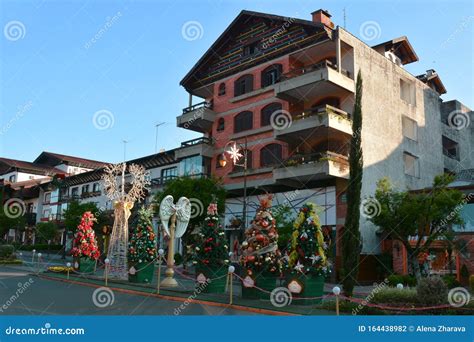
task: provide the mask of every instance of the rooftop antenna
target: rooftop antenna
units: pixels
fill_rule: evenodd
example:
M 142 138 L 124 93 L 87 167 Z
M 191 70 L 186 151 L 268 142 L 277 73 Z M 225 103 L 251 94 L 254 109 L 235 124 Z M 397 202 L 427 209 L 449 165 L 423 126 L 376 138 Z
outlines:
M 158 130 L 160 126 L 165 124 L 165 122 L 161 122 L 155 125 L 156 129 L 155 142 L 155 155 L 158 151 Z
M 126 160 L 126 144 L 130 141 L 125 140 L 122 140 L 122 141 L 124 145 L 124 163 Z
M 343 28 L 346 29 L 346 9 L 344 6 L 343 11 Z

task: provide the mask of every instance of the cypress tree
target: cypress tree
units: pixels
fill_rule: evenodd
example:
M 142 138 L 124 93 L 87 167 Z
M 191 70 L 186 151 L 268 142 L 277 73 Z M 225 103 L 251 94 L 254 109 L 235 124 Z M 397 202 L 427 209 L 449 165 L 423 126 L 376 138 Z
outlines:
M 352 119 L 352 130 L 353 132 L 351 140 L 349 159 L 350 175 L 347 190 L 347 213 L 342 238 L 342 254 L 344 274 L 343 285 L 343 289 L 346 296 L 351 296 L 356 282 L 359 268 L 359 260 L 361 249 L 361 239 L 359 227 L 360 216 L 361 193 L 363 170 L 363 158 L 361 144 L 362 120 L 362 92 L 363 88 L 361 72 L 359 70 L 356 83 L 356 95 Z

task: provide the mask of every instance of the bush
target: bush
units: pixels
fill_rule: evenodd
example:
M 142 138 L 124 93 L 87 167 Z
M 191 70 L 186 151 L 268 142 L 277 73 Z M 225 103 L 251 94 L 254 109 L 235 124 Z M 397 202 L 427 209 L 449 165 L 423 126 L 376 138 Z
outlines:
M 417 286 L 416 290 L 420 303 L 426 305 L 432 305 L 443 304 L 446 302 L 448 291 L 447 287 L 443 280 L 438 276 L 432 276 L 421 279 Z
M 404 276 L 400 275 L 393 274 L 387 277 L 387 278 L 389 286 L 394 287 L 399 283 L 403 283 L 403 277 Z
M 64 247 L 61 245 L 55 245 L 51 244 L 48 248 L 48 244 L 36 244 L 34 245 L 24 245 L 18 246 L 17 250 L 28 251 L 32 251 L 33 249 L 37 251 L 35 252 L 44 251 L 49 251 L 47 250 L 54 251 L 58 251 L 62 249 Z
M 399 275 L 393 274 L 389 276 L 388 275 L 387 279 L 390 286 L 394 287 L 398 284 L 400 283 L 406 286 L 412 287 L 416 286 L 416 279 L 414 276 L 408 275 Z
M 458 281 L 454 275 L 446 275 L 442 277 L 442 278 L 446 285 L 448 289 L 450 289 L 461 286 L 460 282 Z
M 6 259 L 11 258 L 14 254 L 15 249 L 13 245 L 6 244 L 4 245 L 0 245 L 0 258 L 2 258 Z
M 470 275 L 469 278 L 469 286 L 471 290 L 471 292 L 474 292 L 474 275 Z
M 376 303 L 387 304 L 414 304 L 418 303 L 417 294 L 417 290 L 409 288 L 400 289 L 394 288 L 386 287 L 376 292 L 375 291 L 373 297 L 372 302 Z

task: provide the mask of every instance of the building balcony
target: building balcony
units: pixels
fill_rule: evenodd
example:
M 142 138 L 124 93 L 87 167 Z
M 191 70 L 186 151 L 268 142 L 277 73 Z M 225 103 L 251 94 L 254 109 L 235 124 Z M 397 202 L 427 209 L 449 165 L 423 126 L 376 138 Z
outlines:
M 195 139 L 191 140 L 181 143 L 181 148 L 177 149 L 175 153 L 175 157 L 179 160 L 188 157 L 196 155 L 200 155 L 204 157 L 212 158 L 214 150 L 213 147 L 214 141 L 210 138 L 202 137 Z
M 302 112 L 292 114 L 292 124 L 281 130 L 274 130 L 274 138 L 280 140 L 288 142 L 304 139 L 311 135 L 317 135 L 319 131 L 322 134 L 330 133 L 331 136 L 336 136 L 341 134 L 352 135 L 352 122 L 348 113 L 330 105 L 326 105 L 320 108 L 307 110 Z M 318 131 L 317 128 L 325 128 Z
M 316 153 L 300 155 L 296 155 L 286 160 L 283 166 L 273 169 L 273 178 L 275 182 L 291 186 L 306 186 L 310 181 L 327 180 L 333 178 L 340 178 L 349 179 L 349 166 L 347 156 L 342 155 L 329 151 L 322 153 Z
M 178 178 L 178 176 L 163 176 L 165 177 L 160 177 L 152 179 L 151 180 L 151 187 L 154 188 L 159 188 L 163 187 L 166 183 L 170 181 Z
M 289 72 L 282 75 L 282 81 L 275 85 L 275 95 L 279 98 L 289 101 L 305 101 L 313 98 L 327 96 L 340 96 L 355 93 L 355 82 L 350 76 L 349 72 L 342 70 L 338 72 L 337 67 L 333 65 L 330 61 L 326 60 L 315 64 L 300 68 L 294 69 Z
M 205 101 L 189 107 L 183 109 L 183 114 L 177 117 L 177 126 L 183 128 L 192 130 L 197 132 L 204 133 L 210 131 L 215 120 L 216 114 L 212 109 L 212 102 L 207 102 Z

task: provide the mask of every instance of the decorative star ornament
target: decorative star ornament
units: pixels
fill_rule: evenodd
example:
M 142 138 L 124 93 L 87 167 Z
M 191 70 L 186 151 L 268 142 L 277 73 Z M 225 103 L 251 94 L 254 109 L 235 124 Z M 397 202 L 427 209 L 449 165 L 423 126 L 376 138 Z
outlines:
M 312 264 L 313 264 L 319 260 L 320 258 L 320 256 L 318 256 L 313 255 L 309 258 L 312 262 Z
M 243 156 L 240 152 L 240 151 L 236 144 L 232 144 L 232 145 L 229 151 L 227 151 L 227 152 L 232 160 L 234 164 Z
M 304 267 L 305 266 L 298 261 L 296 266 L 293 268 L 297 271 L 302 272 L 302 270 Z

